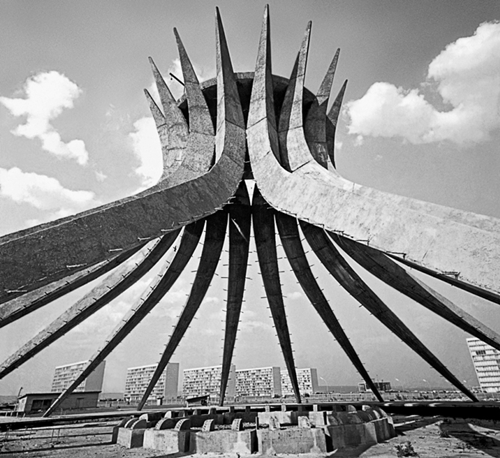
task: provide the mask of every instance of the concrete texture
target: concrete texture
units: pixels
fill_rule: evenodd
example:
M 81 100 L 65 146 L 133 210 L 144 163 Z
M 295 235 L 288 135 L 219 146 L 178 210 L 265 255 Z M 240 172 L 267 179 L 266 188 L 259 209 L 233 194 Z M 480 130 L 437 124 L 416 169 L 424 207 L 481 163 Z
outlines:
M 248 455 L 257 451 L 256 444 L 256 430 L 235 431 L 226 430 L 221 431 L 205 432 L 191 432 L 191 438 L 190 451 L 198 454 L 215 453 L 219 454 L 226 453 L 236 453 L 240 455 Z
M 188 430 L 181 431 L 169 430 L 164 430 L 148 429 L 144 432 L 143 447 L 148 449 L 159 450 L 169 453 L 188 452 L 189 450 L 190 438 L 191 432 Z
M 117 444 L 126 448 L 134 448 L 143 447 L 145 429 L 132 429 L 125 427 L 119 427 L 118 432 L 116 444 Z
M 303 428 L 295 428 L 291 429 L 272 430 L 264 429 L 257 430 L 258 451 L 264 455 L 283 454 L 295 454 L 324 453 L 327 451 L 325 434 L 323 430 L 318 428 L 305 429 Z

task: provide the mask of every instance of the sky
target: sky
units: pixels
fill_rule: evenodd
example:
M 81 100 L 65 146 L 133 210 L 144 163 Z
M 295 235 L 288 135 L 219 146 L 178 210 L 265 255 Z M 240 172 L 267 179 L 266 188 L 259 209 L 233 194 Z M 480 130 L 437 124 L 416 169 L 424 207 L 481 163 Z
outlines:
M 176 96 L 182 95 L 182 86 L 167 76 L 169 72 L 181 77 L 172 27 L 177 28 L 201 81 L 215 76 L 215 6 L 219 6 L 235 71 L 253 71 L 265 2 L 227 1 L 65 1 L 5 0 L 0 3 L 0 55 L 3 61 L 0 82 L 0 217 L 0 235 L 108 203 L 154 185 L 161 173 L 161 150 L 143 89 L 155 90 L 147 56 L 152 56 Z M 305 85 L 315 93 L 337 48 L 342 49 L 331 98 L 335 96 L 345 79 L 349 79 L 336 139 L 337 171 L 352 181 L 393 193 L 499 218 L 500 170 L 500 4 L 497 0 L 477 2 L 457 0 L 407 2 L 391 0 L 286 1 L 270 1 L 273 73 L 288 77 L 309 19 L 313 26 Z M 326 274 L 312 253 L 308 255 L 334 310 L 372 377 L 403 386 L 447 386 L 443 379 L 364 310 Z M 153 278 L 149 275 L 97 314 L 0 382 L 0 394 L 49 390 L 54 367 L 88 359 Z M 283 287 L 297 367 L 317 367 L 321 385 L 354 385 L 361 379 L 307 301 L 283 257 Z M 127 367 L 156 363 L 188 293 L 197 261 L 197 253 L 185 273 L 161 303 L 108 358 L 103 391 L 123 391 Z M 468 386 L 478 385 L 465 342 L 467 335 L 386 286 L 353 264 L 360 274 L 420 338 Z M 234 360 L 237 368 L 284 365 L 266 305 L 255 253 L 251 253 L 249 277 Z M 226 266 L 223 259 L 198 316 L 172 359 L 184 368 L 221 364 Z M 0 330 L 0 361 L 4 359 L 93 287 L 94 283 Z M 428 278 L 428 284 L 500 333 L 500 314 L 495 305 Z

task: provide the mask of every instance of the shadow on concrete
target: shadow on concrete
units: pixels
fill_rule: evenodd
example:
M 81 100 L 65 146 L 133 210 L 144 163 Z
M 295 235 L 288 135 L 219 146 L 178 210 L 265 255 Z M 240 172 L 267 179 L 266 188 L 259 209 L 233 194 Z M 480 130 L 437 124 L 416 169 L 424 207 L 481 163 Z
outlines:
M 80 449 L 94 447 L 100 447 L 105 446 L 114 445 L 111 441 L 109 442 L 95 443 L 72 445 L 56 445 L 49 447 L 36 447 L 28 449 L 10 450 L 0 451 L 0 456 L 15 456 L 20 455 L 29 456 L 30 454 L 50 451 L 55 452 L 63 450 Z
M 445 421 L 440 424 L 441 437 L 453 437 L 461 441 L 463 445 L 456 450 L 462 453 L 473 450 L 473 449 L 478 450 L 489 456 L 500 458 L 500 440 L 490 436 L 485 432 L 480 432 L 473 429 L 469 423 L 475 424 L 476 421 L 472 420 L 468 421 Z M 500 425 L 495 425 L 490 422 L 486 425 L 482 421 L 477 421 L 477 426 L 481 426 L 484 428 L 494 429 L 496 431 L 500 430 Z

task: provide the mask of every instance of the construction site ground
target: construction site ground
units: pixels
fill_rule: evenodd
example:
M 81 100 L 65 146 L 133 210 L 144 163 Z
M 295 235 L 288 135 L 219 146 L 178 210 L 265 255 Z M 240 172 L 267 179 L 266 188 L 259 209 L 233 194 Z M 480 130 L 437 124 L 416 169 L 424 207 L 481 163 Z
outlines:
M 500 422 L 480 420 L 455 420 L 441 417 L 427 418 L 412 416 L 410 417 L 395 417 L 397 437 L 364 450 L 358 449 L 339 450 L 322 456 L 340 457 L 345 456 L 377 457 L 408 457 L 435 458 L 458 457 L 465 458 L 488 457 L 500 457 Z M 194 454 L 174 454 L 140 448 L 128 449 L 111 443 L 111 431 L 116 422 L 93 423 L 21 430 L 0 433 L 0 458 L 13 457 L 99 458 L 115 458 L 128 457 L 132 458 L 165 457 L 172 458 L 184 456 L 198 457 Z M 211 457 L 239 458 L 236 453 L 224 455 L 211 455 Z

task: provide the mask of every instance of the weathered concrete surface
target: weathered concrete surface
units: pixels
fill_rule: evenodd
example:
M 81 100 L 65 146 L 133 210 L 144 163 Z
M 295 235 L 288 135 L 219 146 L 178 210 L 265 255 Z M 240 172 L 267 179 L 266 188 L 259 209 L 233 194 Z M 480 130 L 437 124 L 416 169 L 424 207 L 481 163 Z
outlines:
M 132 429 L 125 427 L 120 427 L 118 430 L 117 440 L 117 444 L 126 448 L 137 448 L 143 446 L 145 429 Z
M 325 453 L 327 450 L 325 432 L 319 428 L 304 429 L 306 428 L 292 428 L 288 429 L 275 430 L 261 429 L 257 430 L 258 452 L 266 455 L 281 454 L 294 454 Z
M 240 455 L 249 455 L 257 451 L 256 429 L 240 431 L 224 430 L 208 432 L 197 431 L 197 432 L 192 431 L 190 439 L 190 452 L 200 454 L 215 453 L 219 454 L 226 453 L 236 453 Z
M 253 174 L 260 191 L 268 203 L 278 210 L 332 231 L 343 231 L 345 235 L 356 240 L 369 240 L 369 244 L 384 251 L 405 253 L 407 259 L 438 272 L 459 271 L 461 279 L 478 287 L 498 293 L 500 289 L 500 272 L 497 268 L 500 263 L 500 220 L 473 214 L 382 192 L 352 183 L 318 165 L 309 153 L 303 132 L 294 121 L 303 122 L 299 115 L 290 120 L 291 129 L 286 139 L 287 154 L 293 173 L 283 169 L 277 159 L 281 153 L 277 140 L 277 134 L 270 117 L 265 100 L 273 97 L 268 79 L 272 81 L 271 71 L 267 66 L 271 59 L 261 55 L 268 52 L 267 36 L 260 42 L 247 129 L 247 140 Z
M 144 433 L 143 446 L 144 448 L 164 451 L 169 453 L 188 452 L 189 448 L 191 431 L 189 430 L 180 431 L 170 430 L 166 430 L 146 429 Z

